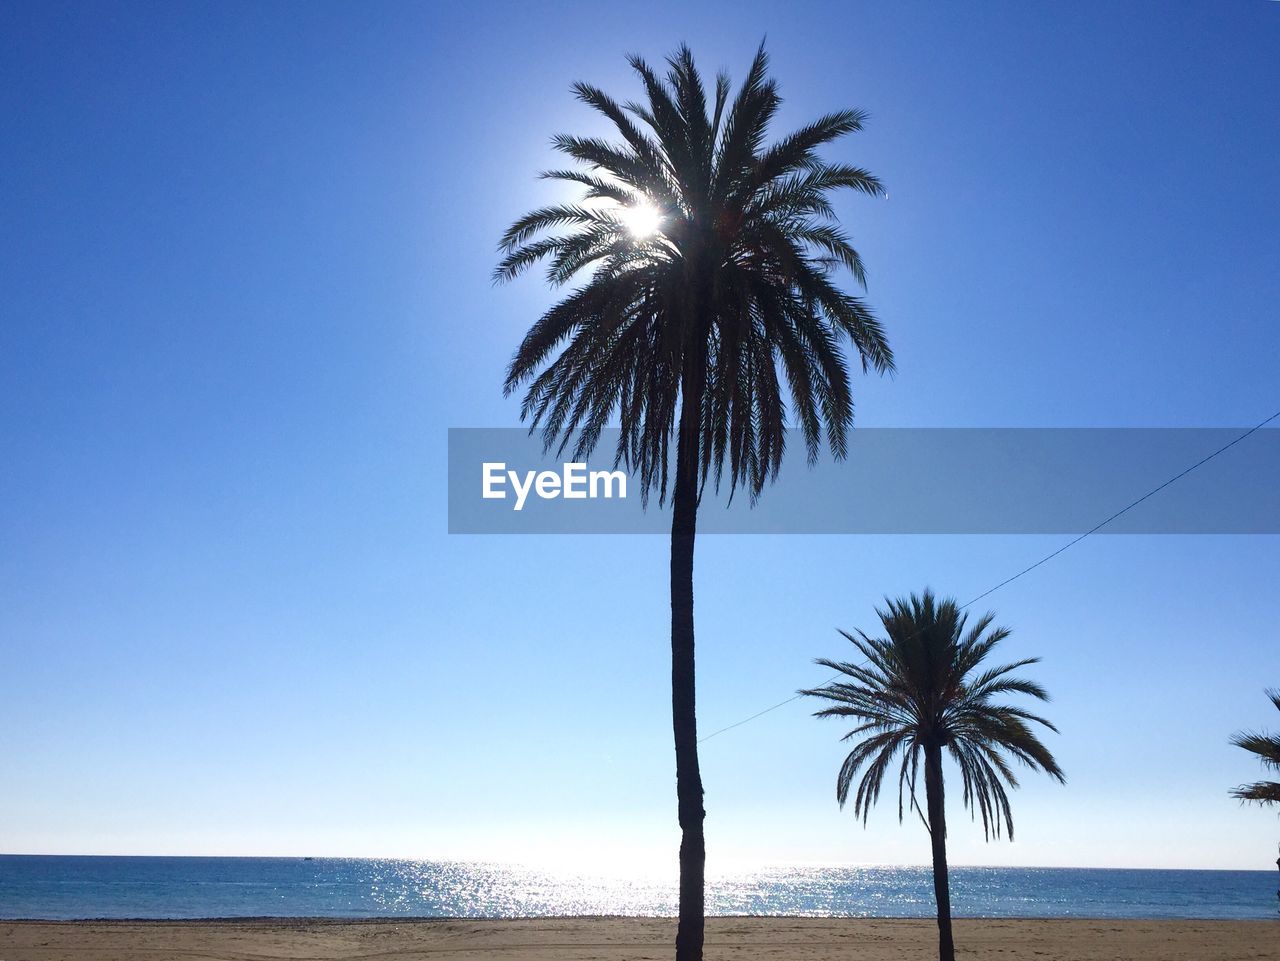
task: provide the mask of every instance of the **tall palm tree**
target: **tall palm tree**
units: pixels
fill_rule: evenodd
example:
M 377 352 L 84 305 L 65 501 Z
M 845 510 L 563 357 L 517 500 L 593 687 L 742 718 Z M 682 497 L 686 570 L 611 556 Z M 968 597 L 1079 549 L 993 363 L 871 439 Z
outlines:
M 816 662 L 852 679 L 800 692 L 834 702 L 814 715 L 818 717 L 851 717 L 859 723 L 842 738 L 856 742 L 838 773 L 836 794 L 843 808 L 856 775 L 863 772 L 854 797 L 854 811 L 865 822 L 892 765 L 898 757 L 898 814 L 901 822 L 907 804 L 920 816 L 931 837 L 941 961 L 954 961 L 946 846 L 943 756 L 948 753 L 961 773 L 964 806 L 979 813 L 987 840 L 1005 830 L 1013 839 L 1013 823 L 1007 789 L 1019 786 L 1010 758 L 1063 782 L 1065 774 L 1030 725 L 1057 730 L 1049 721 L 1018 707 L 993 702 L 999 695 L 1022 694 L 1047 702 L 1049 694 L 1037 683 L 1012 675 L 1015 670 L 1038 662 L 1039 658 L 1027 658 L 995 667 L 982 667 L 986 658 L 1011 631 L 993 626 L 994 613 L 983 614 L 971 627 L 954 599 L 938 599 L 927 589 L 919 596 L 886 600 L 886 608 L 876 609 L 886 636 L 877 638 L 840 631 L 866 660 L 862 665 L 821 659 Z M 922 813 L 915 793 L 923 761 L 926 810 Z
M 1267 770 L 1280 771 L 1280 735 L 1257 732 L 1239 732 L 1232 736 L 1231 743 L 1256 755 Z M 1263 804 L 1280 804 L 1280 782 L 1272 781 L 1259 781 L 1254 783 L 1242 785 L 1230 791 L 1233 796 L 1246 801 L 1257 802 Z M 1266 695 L 1279 710 L 1280 708 L 1280 690 L 1266 690 Z
M 888 371 L 894 364 L 883 330 L 866 305 L 836 284 L 841 268 L 864 283 L 863 261 L 834 220 L 830 194 L 841 187 L 878 196 L 882 184 L 864 169 L 820 160 L 816 149 L 862 127 L 865 115 L 853 109 L 831 113 L 770 144 L 765 140 L 781 100 L 762 45 L 736 96 L 726 75 L 717 76 L 710 98 L 687 47 L 670 56 L 664 78 L 637 56 L 629 59 L 644 91 L 643 100 L 621 104 L 593 85 L 574 84 L 575 96 L 611 121 L 620 141 L 559 135 L 552 143 L 579 166 L 542 175 L 585 189 L 581 202 L 542 207 L 517 220 L 502 237 L 495 280 L 506 281 L 546 258 L 550 285 L 580 284 L 532 325 L 513 357 L 504 384 L 508 394 L 527 384 L 521 413 L 551 446 L 583 459 L 592 452 L 606 423 L 616 416 L 621 428 L 614 459 L 638 474 L 646 505 L 651 493 L 667 501 L 670 445 L 675 442 L 670 575 L 673 722 L 681 848 L 677 960 L 700 959 L 703 939 L 704 814 L 695 711 L 693 567 L 697 509 L 708 478 L 756 498 L 782 464 L 788 415 L 800 426 L 811 462 L 826 443 L 837 457 L 844 455 L 853 414 L 846 337 L 864 370 Z

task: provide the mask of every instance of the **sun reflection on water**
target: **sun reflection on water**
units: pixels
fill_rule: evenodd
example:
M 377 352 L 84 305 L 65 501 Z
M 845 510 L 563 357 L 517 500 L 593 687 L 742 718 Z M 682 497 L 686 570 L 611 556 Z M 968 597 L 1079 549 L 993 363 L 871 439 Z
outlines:
M 353 862 L 356 871 L 366 873 L 367 891 L 378 913 L 466 917 L 528 917 L 573 915 L 674 916 L 677 908 L 677 886 L 674 874 L 654 872 L 635 877 L 599 872 L 576 872 L 566 869 L 538 869 L 517 865 L 387 860 Z M 730 915 L 740 914 L 825 916 L 854 914 L 927 913 L 931 893 L 924 872 L 913 878 L 900 868 L 811 868 L 797 867 L 719 873 L 708 876 L 707 909 L 709 914 Z M 850 903 L 850 888 L 860 892 L 856 902 Z

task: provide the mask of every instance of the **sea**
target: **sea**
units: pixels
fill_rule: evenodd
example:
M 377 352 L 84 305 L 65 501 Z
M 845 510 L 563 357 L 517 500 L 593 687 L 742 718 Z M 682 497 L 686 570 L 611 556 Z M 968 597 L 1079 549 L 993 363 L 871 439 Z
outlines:
M 674 879 L 590 875 L 496 864 L 378 859 L 54 856 L 0 855 L 0 919 L 177 919 L 247 917 L 415 917 L 504 918 L 560 916 L 671 916 L 677 908 Z M 1271 871 L 1070 869 L 1067 868 L 952 867 L 953 914 L 964 917 L 1027 917 L 1145 919 L 1277 919 L 1277 872 Z M 927 867 L 779 867 L 709 876 L 706 908 L 711 915 L 925 917 L 934 912 L 931 873 Z

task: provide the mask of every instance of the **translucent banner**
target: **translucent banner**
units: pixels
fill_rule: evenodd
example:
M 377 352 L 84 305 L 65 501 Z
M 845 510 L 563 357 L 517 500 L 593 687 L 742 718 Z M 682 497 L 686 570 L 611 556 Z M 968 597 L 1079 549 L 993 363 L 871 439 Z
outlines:
M 1244 428 L 862 428 L 852 431 L 847 459 L 838 462 L 825 454 L 817 465 L 808 466 L 803 438 L 793 431 L 780 475 L 753 507 L 743 490 L 732 499 L 706 484 L 699 514 L 700 534 L 1076 534 L 1085 532 L 1172 479 L 1178 478 L 1101 529 L 1100 534 L 1280 534 L 1280 429 L 1260 429 L 1238 442 Z M 605 431 L 588 461 L 544 451 L 541 438 L 519 428 L 461 428 L 448 430 L 448 531 L 457 534 L 661 534 L 669 530 L 670 510 L 652 497 L 646 511 L 638 478 L 612 461 L 618 431 Z

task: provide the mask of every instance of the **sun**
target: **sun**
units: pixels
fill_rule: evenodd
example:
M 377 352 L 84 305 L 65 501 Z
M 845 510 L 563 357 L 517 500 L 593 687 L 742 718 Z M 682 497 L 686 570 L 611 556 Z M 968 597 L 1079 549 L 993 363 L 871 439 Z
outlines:
M 651 203 L 647 201 L 641 201 L 632 205 L 623 207 L 619 210 L 619 217 L 631 235 L 637 239 L 645 239 L 659 232 L 663 221 L 660 211 Z

